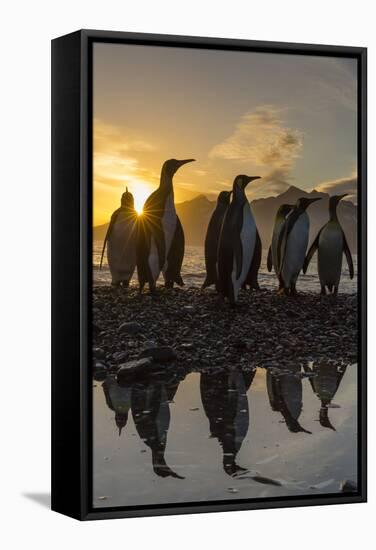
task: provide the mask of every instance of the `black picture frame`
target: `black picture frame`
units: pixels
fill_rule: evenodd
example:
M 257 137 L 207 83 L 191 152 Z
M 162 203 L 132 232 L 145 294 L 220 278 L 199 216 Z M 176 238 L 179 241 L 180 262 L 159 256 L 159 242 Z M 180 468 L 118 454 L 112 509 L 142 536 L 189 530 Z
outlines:
M 90 30 L 81 30 L 52 40 L 52 510 L 82 520 L 193 513 L 365 502 L 367 497 L 366 395 L 367 391 L 366 322 L 366 255 L 367 107 L 367 48 L 179 36 L 171 36 Z M 263 499 L 107 508 L 92 508 L 92 404 L 90 370 L 91 313 L 90 308 L 91 292 L 92 196 L 92 46 L 94 42 L 103 42 L 159 46 L 343 57 L 355 58 L 358 63 L 358 248 L 359 359 L 358 390 L 358 453 L 359 481 L 357 493 Z

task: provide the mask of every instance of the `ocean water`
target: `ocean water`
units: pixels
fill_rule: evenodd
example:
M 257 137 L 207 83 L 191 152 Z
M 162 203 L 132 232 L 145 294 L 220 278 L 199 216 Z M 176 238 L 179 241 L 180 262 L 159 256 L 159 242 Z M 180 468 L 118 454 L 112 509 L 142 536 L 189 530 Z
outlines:
M 204 248 L 197 246 L 186 246 L 184 259 L 182 269 L 182 276 L 186 286 L 201 287 L 205 279 L 205 265 Z M 108 266 L 106 254 L 105 253 L 102 269 L 99 271 L 100 259 L 103 245 L 103 241 L 94 241 L 93 252 L 93 273 L 95 285 L 109 285 L 111 282 L 111 277 Z M 320 286 L 317 271 L 317 254 L 310 263 L 308 271 L 306 275 L 300 274 L 296 289 L 307 292 L 320 292 Z M 343 260 L 341 282 L 340 285 L 340 292 L 347 293 L 356 293 L 357 289 L 357 255 L 353 255 L 353 259 L 355 275 L 350 281 L 347 263 L 344 256 Z M 274 290 L 278 287 L 277 281 L 274 272 L 269 273 L 266 266 L 267 254 L 267 250 L 263 250 L 261 267 L 259 273 L 259 282 L 260 286 L 267 289 Z M 135 272 L 132 280 L 132 284 L 137 284 L 137 273 Z M 160 285 L 164 279 L 160 276 Z

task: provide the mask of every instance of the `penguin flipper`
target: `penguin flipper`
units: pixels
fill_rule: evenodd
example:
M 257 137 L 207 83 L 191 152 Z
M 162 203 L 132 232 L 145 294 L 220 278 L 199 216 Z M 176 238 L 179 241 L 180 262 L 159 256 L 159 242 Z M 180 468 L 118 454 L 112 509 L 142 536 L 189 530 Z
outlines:
M 154 237 L 159 259 L 159 269 L 162 270 L 165 262 L 165 239 L 161 220 L 153 222 L 153 226 L 152 233 Z
M 184 232 L 179 218 L 177 215 L 176 227 L 174 235 L 168 255 L 167 260 L 167 268 L 164 274 L 166 281 L 170 281 L 174 282 L 180 286 L 184 286 L 183 280 L 181 276 L 181 269 L 184 256 L 185 245 L 185 241 Z
M 353 279 L 354 275 L 354 271 L 353 262 L 351 254 L 346 238 L 345 234 L 342 230 L 343 236 L 343 250 L 345 254 L 349 269 L 350 279 Z
M 318 248 L 319 243 L 319 239 L 322 229 L 321 229 L 317 235 L 308 252 L 304 261 L 303 268 L 303 273 L 305 274 L 308 268 L 310 262 L 313 256 Z
M 295 208 L 286 219 L 282 228 L 279 234 L 277 246 L 277 261 L 276 272 L 278 276 L 282 273 L 282 269 L 289 235 L 295 223 L 298 219 L 301 213 Z
M 143 219 L 146 232 L 154 237 L 159 259 L 159 269 L 162 270 L 166 259 L 166 251 L 165 240 L 162 223 L 162 218 L 163 212 L 158 203 L 158 190 L 152 193 L 147 199 L 143 207 Z
M 258 230 L 256 228 L 256 238 L 254 252 L 249 272 L 247 278 L 246 282 L 254 289 L 259 289 L 258 278 L 258 274 L 261 263 L 262 251 L 262 245 Z
M 117 209 L 112 215 L 107 230 L 104 241 L 103 246 L 100 263 L 100 269 L 102 269 L 102 267 L 103 259 L 107 242 L 109 237 L 110 237 L 112 229 L 118 215 L 120 209 Z
M 268 250 L 267 261 L 267 266 L 268 272 L 271 272 L 272 270 L 272 249 L 271 244 Z
M 242 247 L 242 243 L 240 237 L 240 232 L 237 239 L 236 237 L 234 249 L 234 257 L 236 264 L 236 279 L 239 279 L 240 276 L 242 271 L 243 253 Z

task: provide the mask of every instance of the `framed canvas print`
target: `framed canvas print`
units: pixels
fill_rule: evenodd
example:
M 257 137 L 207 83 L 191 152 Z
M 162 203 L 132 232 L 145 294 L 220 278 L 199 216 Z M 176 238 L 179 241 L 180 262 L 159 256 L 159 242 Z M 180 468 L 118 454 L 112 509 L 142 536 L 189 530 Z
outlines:
M 357 502 L 366 501 L 366 50 L 362 48 L 136 34 L 83 30 L 52 40 L 52 330 L 52 509 L 78 519 L 91 519 Z

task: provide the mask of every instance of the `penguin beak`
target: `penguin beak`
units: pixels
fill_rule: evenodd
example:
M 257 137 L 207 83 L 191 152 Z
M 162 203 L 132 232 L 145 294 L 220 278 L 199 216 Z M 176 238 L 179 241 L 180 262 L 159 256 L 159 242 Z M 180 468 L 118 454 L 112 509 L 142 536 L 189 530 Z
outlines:
M 348 196 L 348 195 L 346 192 L 345 194 L 339 195 L 338 200 L 339 201 Z
M 194 160 L 196 159 L 183 159 L 185 160 L 181 160 L 177 161 L 177 167 L 179 168 L 185 164 L 192 162 L 196 161 Z
M 243 184 L 243 189 L 245 189 L 248 184 L 253 181 L 262 178 L 259 176 L 248 176 L 244 183 Z

